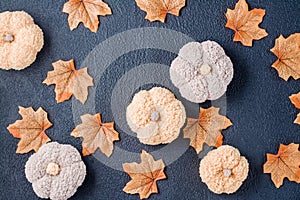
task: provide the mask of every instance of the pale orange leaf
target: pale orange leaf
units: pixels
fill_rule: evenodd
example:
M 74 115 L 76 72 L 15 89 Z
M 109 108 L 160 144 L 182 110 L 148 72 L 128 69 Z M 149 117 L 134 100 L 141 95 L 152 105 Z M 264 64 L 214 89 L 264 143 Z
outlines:
M 184 138 L 190 139 L 190 145 L 195 149 L 198 154 L 202 151 L 204 143 L 210 146 L 218 147 L 223 144 L 223 136 L 221 130 L 226 129 L 232 125 L 231 121 L 226 117 L 219 114 L 219 108 L 211 107 L 207 109 L 200 108 L 199 119 L 188 118 L 188 122 L 186 126 L 183 131 L 184 133 Z
M 226 27 L 231 29 L 235 31 L 234 40 L 235 41 L 239 41 L 245 46 L 252 46 L 253 40 L 258 40 L 263 38 L 267 36 L 268 34 L 265 30 L 259 27 L 259 25 L 262 21 L 265 14 L 265 10 L 261 9 L 256 9 L 256 8 L 250 11 L 248 9 L 248 5 L 246 1 L 247 0 L 239 0 L 236 5 L 234 10 L 228 9 L 227 10 L 226 16 L 227 20 Z
M 284 38 L 281 34 L 280 37 L 276 39 L 274 48 L 271 49 L 271 53 L 272 52 L 276 55 L 278 59 L 273 63 L 272 67 L 274 67 L 278 72 L 279 76 L 285 80 L 286 82 L 292 76 L 295 80 L 300 78 L 300 33 L 296 33 L 291 35 L 287 38 Z
M 271 179 L 277 188 L 279 188 L 283 183 L 284 178 L 288 178 L 290 181 L 294 181 L 295 182 L 300 183 L 300 157 L 299 144 L 296 144 L 292 143 L 288 145 L 286 145 L 280 144 L 280 147 L 278 152 L 277 155 L 269 154 L 267 154 L 267 161 L 264 165 L 264 173 L 270 173 L 271 175 Z
M 155 161 L 152 156 L 152 155 L 143 150 L 141 156 L 141 163 L 139 164 L 135 163 L 127 163 L 123 164 L 123 168 L 126 173 L 130 176 L 132 180 L 126 184 L 126 185 L 123 190 L 125 192 L 131 194 L 138 194 L 140 195 L 140 199 L 144 199 L 149 197 L 152 193 L 158 193 L 157 182 L 158 180 L 162 180 L 167 178 L 164 172 L 164 167 L 165 167 L 164 163 L 162 159 Z
M 84 156 L 87 156 L 95 152 L 98 148 L 108 157 L 112 154 L 113 150 L 113 142 L 119 140 L 119 134 L 118 132 L 114 130 L 114 122 L 107 123 L 103 123 L 101 119 L 101 115 L 99 113 L 95 115 L 94 116 L 89 114 L 88 114 L 81 116 L 82 124 L 79 125 L 72 131 L 71 136 L 78 138 L 78 137 L 82 137 L 83 139 L 82 146 L 83 150 L 82 151 Z
M 63 102 L 69 99 L 73 94 L 83 105 L 87 99 L 88 95 L 88 87 L 93 86 L 93 79 L 88 73 L 86 68 L 78 70 L 75 69 L 74 62 L 73 60 L 65 61 L 60 60 L 52 64 L 54 69 L 55 70 L 48 72 L 47 78 L 42 82 L 48 85 L 56 84 L 55 90 L 57 102 Z
M 10 133 L 16 138 L 20 139 L 16 153 L 24 154 L 29 152 L 33 149 L 36 153 L 42 145 L 52 140 L 46 135 L 45 131 L 52 126 L 52 123 L 48 120 L 46 112 L 41 108 L 36 111 L 34 111 L 32 107 L 27 108 L 19 107 L 19 114 L 22 116 L 22 120 L 17 120 L 14 124 L 10 124 L 7 128 Z
M 168 13 L 173 15 L 178 16 L 181 9 L 185 6 L 186 0 L 136 0 L 136 2 L 139 8 L 147 13 L 147 14 L 145 18 L 152 22 L 157 20 L 165 23 L 165 19 Z
M 93 32 L 97 32 L 99 24 L 99 20 L 98 17 L 99 15 L 104 16 L 113 14 L 112 13 L 110 7 L 102 0 L 69 0 L 69 1 L 65 3 L 63 8 L 63 12 L 69 14 L 68 21 L 71 30 L 73 30 L 77 27 L 80 22 L 82 22 L 86 28 L 88 28 Z
M 300 109 L 300 91 L 298 94 L 294 94 L 289 97 L 291 101 L 295 106 L 296 108 Z M 300 112 L 297 116 L 296 120 L 293 122 L 300 125 Z

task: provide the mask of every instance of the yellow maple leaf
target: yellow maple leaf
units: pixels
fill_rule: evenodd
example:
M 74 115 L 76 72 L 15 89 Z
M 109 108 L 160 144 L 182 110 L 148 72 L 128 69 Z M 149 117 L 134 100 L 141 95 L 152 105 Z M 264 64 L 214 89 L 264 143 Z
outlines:
M 183 131 L 184 133 L 184 138 L 190 138 L 190 145 L 195 149 L 198 154 L 202 151 L 204 143 L 210 146 L 218 147 L 223 144 L 223 135 L 221 134 L 221 130 L 226 129 L 232 125 L 231 121 L 226 117 L 219 114 L 219 108 L 212 107 L 207 109 L 200 108 L 199 119 L 188 118 L 188 122 L 186 126 Z
M 300 91 L 298 94 L 294 94 L 289 97 L 291 102 L 295 105 L 296 108 L 300 109 Z M 295 124 L 299 124 L 300 126 L 300 112 L 297 116 L 297 117 L 294 122 Z
M 108 157 L 112 154 L 113 148 L 113 142 L 119 140 L 119 134 L 118 132 L 114 130 L 114 122 L 107 123 L 103 123 L 101 119 L 101 115 L 99 113 L 95 115 L 94 116 L 89 114 L 88 114 L 81 116 L 82 124 L 78 125 L 72 132 L 71 135 L 74 137 L 82 137 L 83 139 L 82 145 L 83 149 L 83 156 L 87 156 L 95 152 L 98 148 Z
M 267 161 L 264 165 L 264 173 L 269 173 L 271 174 L 271 178 L 276 187 L 279 188 L 283 183 L 284 178 L 288 178 L 290 181 L 294 181 L 298 183 L 300 183 L 300 157 L 299 144 L 296 144 L 292 143 L 288 145 L 286 145 L 280 144 L 280 147 L 277 154 L 275 155 L 271 154 L 267 154 Z
M 65 3 L 63 8 L 63 12 L 69 14 L 68 21 L 71 30 L 73 30 L 77 27 L 80 22 L 82 22 L 86 28 L 89 28 L 92 32 L 96 32 L 98 30 L 99 22 L 98 15 L 104 16 L 112 14 L 110 7 L 106 3 L 101 0 L 69 0 L 69 1 Z
M 227 10 L 226 16 L 227 20 L 226 27 L 231 29 L 235 31 L 234 40 L 235 41 L 239 41 L 245 46 L 252 46 L 253 39 L 254 40 L 258 40 L 263 38 L 267 36 L 268 34 L 265 30 L 259 27 L 259 25 L 262 21 L 265 14 L 265 10 L 261 9 L 256 9 L 256 8 L 250 11 L 248 9 L 248 5 L 245 0 L 239 0 L 236 5 L 234 10 L 228 9 Z
M 42 82 L 48 85 L 56 84 L 55 90 L 57 102 L 63 102 L 69 99 L 73 95 L 82 103 L 86 102 L 88 95 L 88 87 L 93 86 L 93 79 L 88 73 L 86 68 L 78 70 L 75 69 L 74 60 L 66 61 L 60 60 L 52 64 L 54 69 L 55 70 L 48 72 L 47 78 Z
M 22 117 L 22 120 L 18 120 L 14 123 L 9 125 L 7 128 L 10 133 L 16 138 L 20 139 L 16 153 L 24 154 L 29 152 L 33 149 L 36 153 L 42 145 L 52 140 L 46 135 L 45 131 L 53 125 L 47 118 L 47 114 L 41 107 L 35 112 L 32 107 L 27 108 L 19 107 L 19 113 Z
M 138 194 L 140 195 L 140 199 L 144 199 L 149 197 L 152 193 L 158 193 L 157 182 L 158 180 L 162 180 L 167 178 L 164 172 L 164 167 L 165 167 L 164 163 L 162 159 L 155 161 L 151 155 L 145 151 L 143 149 L 141 156 L 141 162 L 140 164 L 134 163 L 127 163 L 123 164 L 123 168 L 124 170 L 132 179 L 131 181 L 127 183 L 123 190 L 125 192 L 131 194 Z
M 181 9 L 185 6 L 185 1 L 187 0 L 136 0 L 136 2 L 139 8 L 147 13 L 146 17 L 145 18 L 152 22 L 157 20 L 163 22 L 164 22 L 166 17 L 168 13 L 173 15 L 178 16 Z
M 291 35 L 287 38 L 284 38 L 281 34 L 280 37 L 276 39 L 274 48 L 271 49 L 271 53 L 272 52 L 276 55 L 278 59 L 274 62 L 272 66 L 278 71 L 279 76 L 285 80 L 286 82 L 292 76 L 295 80 L 300 78 L 300 33 L 296 33 Z

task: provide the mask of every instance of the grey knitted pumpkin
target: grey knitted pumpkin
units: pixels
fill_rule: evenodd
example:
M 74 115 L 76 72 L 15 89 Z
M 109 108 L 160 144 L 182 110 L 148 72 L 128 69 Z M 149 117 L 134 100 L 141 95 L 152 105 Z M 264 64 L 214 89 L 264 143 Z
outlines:
M 227 88 L 233 77 L 234 70 L 233 69 L 233 65 L 229 57 L 225 53 L 222 47 L 217 43 L 213 41 L 206 41 L 201 43 L 195 42 L 191 42 L 185 45 L 181 48 L 178 56 L 172 63 L 170 69 L 170 77 L 173 83 L 179 90 L 182 96 L 191 102 L 200 103 L 204 102 L 207 100 L 215 100 L 221 97 L 226 92 Z
M 53 200 L 65 200 L 69 198 L 74 195 L 78 188 L 83 182 L 85 178 L 86 174 L 86 167 L 81 158 L 79 153 L 73 146 L 69 145 L 64 145 L 54 142 L 43 145 L 38 152 L 32 155 L 27 162 L 25 167 L 25 171 L 26 177 L 32 184 L 34 192 L 41 198 L 49 198 Z

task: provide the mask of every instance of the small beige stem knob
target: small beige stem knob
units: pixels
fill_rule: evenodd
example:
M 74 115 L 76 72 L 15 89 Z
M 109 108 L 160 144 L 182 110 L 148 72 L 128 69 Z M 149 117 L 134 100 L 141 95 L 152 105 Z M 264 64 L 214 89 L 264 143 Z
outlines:
M 212 67 L 207 64 L 202 64 L 204 65 L 199 66 L 198 72 L 202 75 L 206 75 L 210 73 L 212 68 L 210 68 Z
M 54 163 L 49 163 L 46 170 L 47 174 L 54 176 L 58 175 L 60 172 L 60 168 L 58 164 Z

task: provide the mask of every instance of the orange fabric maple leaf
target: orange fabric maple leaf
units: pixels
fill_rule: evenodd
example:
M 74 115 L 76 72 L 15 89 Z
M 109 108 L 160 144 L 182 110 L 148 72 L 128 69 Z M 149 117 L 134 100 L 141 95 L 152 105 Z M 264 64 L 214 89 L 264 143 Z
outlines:
M 139 164 L 135 163 L 127 163 L 123 164 L 123 168 L 124 170 L 132 179 L 131 181 L 127 183 L 123 190 L 125 192 L 131 194 L 138 194 L 140 195 L 140 199 L 144 199 L 149 197 L 152 193 L 158 193 L 157 182 L 158 180 L 162 180 L 167 178 L 164 172 L 164 167 L 165 167 L 164 163 L 162 159 L 155 161 L 151 155 L 145 151 L 143 149 L 141 156 L 141 163 Z
M 190 138 L 190 145 L 195 149 L 198 154 L 202 151 L 204 142 L 205 143 L 210 146 L 218 147 L 223 144 L 223 136 L 220 130 L 226 129 L 232 125 L 231 121 L 227 117 L 219 115 L 219 108 L 211 107 L 207 109 L 200 108 L 200 113 L 198 119 L 188 118 L 188 122 L 186 126 L 183 131 L 184 133 L 184 138 Z
M 226 16 L 227 20 L 226 27 L 231 29 L 235 31 L 234 40 L 235 41 L 239 41 L 245 46 L 252 46 L 253 39 L 254 40 L 258 40 L 263 38 L 267 36 L 268 34 L 266 31 L 258 26 L 262 21 L 265 14 L 265 10 L 261 9 L 254 9 L 250 11 L 248 9 L 248 5 L 245 0 L 239 0 L 236 5 L 234 10 L 228 9 L 227 8 Z
M 112 154 L 113 148 L 113 142 L 119 140 L 119 134 L 118 132 L 114 130 L 114 122 L 107 123 L 103 123 L 101 119 L 101 115 L 99 113 L 95 115 L 94 116 L 89 114 L 88 114 L 81 116 L 82 124 L 79 125 L 72 131 L 71 136 L 78 138 L 78 137 L 82 137 L 83 139 L 82 146 L 83 150 L 82 151 L 84 156 L 87 156 L 95 152 L 98 148 L 108 157 Z
M 86 68 L 78 70 L 75 69 L 74 63 L 73 59 L 69 61 L 64 61 L 60 60 L 54 63 L 53 62 L 53 66 L 54 70 L 49 72 L 46 79 L 42 82 L 48 85 L 56 84 L 55 90 L 57 103 L 63 102 L 69 99 L 73 94 L 83 105 L 87 99 L 88 93 L 88 87 L 93 86 L 93 79 L 88 73 Z
M 278 59 L 277 60 L 272 66 L 273 67 L 277 70 L 280 77 L 286 81 L 290 78 L 288 77 L 293 77 L 295 80 L 300 78 L 300 33 L 296 33 L 291 35 L 287 38 L 284 38 L 281 34 L 280 37 L 276 39 L 274 48 L 271 49 L 271 53 L 272 52 L 276 55 Z
M 152 22 L 157 20 L 165 23 L 165 19 L 168 13 L 173 15 L 178 16 L 181 9 L 185 6 L 186 0 L 136 0 L 136 2 L 139 8 L 147 13 L 146 17 L 145 18 Z
M 63 12 L 69 14 L 68 21 L 71 30 L 73 30 L 77 27 L 80 22 L 82 22 L 86 28 L 89 28 L 92 32 L 96 32 L 98 29 L 99 24 L 98 15 L 104 16 L 113 14 L 112 13 L 110 7 L 106 3 L 101 0 L 69 0 L 69 1 L 65 3 L 63 8 Z
M 264 173 L 269 173 L 271 174 L 271 178 L 276 187 L 279 188 L 283 183 L 284 178 L 288 178 L 290 181 L 294 181 L 298 183 L 300 183 L 300 152 L 298 149 L 300 144 L 296 144 L 292 143 L 288 145 L 286 145 L 280 144 L 280 147 L 277 155 L 269 154 L 267 154 L 267 161 L 264 165 Z
M 298 94 L 294 94 L 289 97 L 291 101 L 295 106 L 296 108 L 300 109 L 300 91 Z M 293 122 L 300 125 L 300 112 L 297 116 L 296 120 Z
M 10 133 L 16 138 L 20 139 L 16 153 L 22 154 L 27 153 L 33 150 L 37 152 L 42 145 L 52 140 L 46 135 L 45 131 L 53 125 L 47 118 L 47 114 L 41 107 L 35 112 L 32 107 L 27 108 L 19 107 L 19 113 L 22 117 L 22 120 L 17 120 L 14 124 L 10 124 L 7 128 Z

